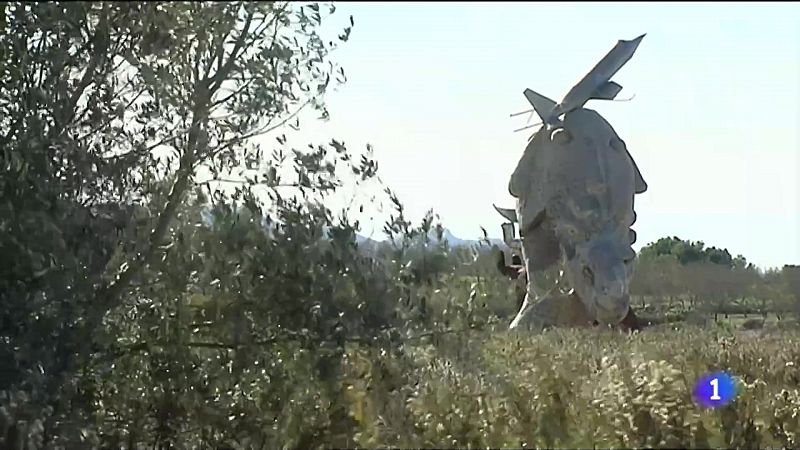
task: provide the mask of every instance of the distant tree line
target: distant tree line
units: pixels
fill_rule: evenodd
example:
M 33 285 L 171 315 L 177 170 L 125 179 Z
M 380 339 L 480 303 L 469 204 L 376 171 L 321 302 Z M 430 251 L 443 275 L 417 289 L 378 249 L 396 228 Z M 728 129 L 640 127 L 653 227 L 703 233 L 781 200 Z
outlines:
M 797 297 L 799 272 L 796 266 L 787 265 L 782 268 L 759 269 L 740 255 L 733 257 L 727 249 L 707 246 L 701 241 L 691 241 L 666 236 L 642 248 L 637 257 L 632 293 L 642 307 L 664 311 L 693 311 L 716 315 L 743 314 L 761 314 L 774 313 L 780 317 L 788 313 L 800 313 L 800 302 Z

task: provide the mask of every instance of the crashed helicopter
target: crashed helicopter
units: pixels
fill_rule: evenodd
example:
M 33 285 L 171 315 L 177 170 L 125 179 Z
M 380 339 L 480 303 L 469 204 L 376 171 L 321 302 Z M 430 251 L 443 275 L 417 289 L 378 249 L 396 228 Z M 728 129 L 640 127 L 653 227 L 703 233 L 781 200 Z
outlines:
M 632 322 L 629 291 L 636 234 L 631 228 L 635 221 L 634 196 L 647 191 L 647 186 L 625 143 L 611 126 L 599 113 L 583 106 L 590 100 L 614 100 L 623 87 L 610 80 L 632 57 L 645 35 L 630 40 L 621 40 L 558 103 L 530 89 L 523 92 L 541 121 L 541 126 L 532 136 L 509 180 L 508 191 L 517 200 L 515 209 L 494 207 L 508 222 L 503 224 L 504 240 L 511 251 L 506 256 L 507 261 L 519 254 L 527 277 L 527 289 L 521 308 L 509 327 L 535 329 L 561 325 L 602 324 L 613 326 Z M 537 284 L 536 275 L 560 264 L 570 290 L 557 287 L 545 291 Z M 519 239 L 515 235 L 515 227 L 519 228 Z

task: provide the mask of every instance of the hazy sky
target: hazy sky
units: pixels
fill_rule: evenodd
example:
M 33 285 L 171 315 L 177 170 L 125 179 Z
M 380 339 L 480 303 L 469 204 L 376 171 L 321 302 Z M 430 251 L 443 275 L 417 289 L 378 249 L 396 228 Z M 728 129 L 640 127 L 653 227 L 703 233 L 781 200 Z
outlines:
M 516 3 L 341 3 L 331 21 L 343 25 L 352 13 L 356 22 L 351 39 L 334 56 L 347 72 L 349 82 L 329 97 L 330 122 L 306 127 L 303 136 L 312 139 L 338 137 L 354 148 L 374 145 L 382 179 L 397 192 L 414 220 L 432 207 L 457 237 L 477 238 L 483 225 L 493 237 L 499 237 L 501 219 L 491 205 L 514 206 L 507 190 L 508 180 L 533 130 L 511 133 L 525 124 L 525 117 L 510 118 L 508 114 L 530 109 L 521 92 L 528 87 L 557 100 L 619 40 L 647 34 L 632 60 L 613 79 L 624 87 L 618 98 L 636 97 L 630 102 L 591 102 L 586 106 L 598 110 L 625 140 L 650 189 L 636 198 L 638 247 L 667 235 L 700 241 L 742 254 L 761 267 L 800 262 L 800 138 L 800 4 L 787 3 L 576 4 Z

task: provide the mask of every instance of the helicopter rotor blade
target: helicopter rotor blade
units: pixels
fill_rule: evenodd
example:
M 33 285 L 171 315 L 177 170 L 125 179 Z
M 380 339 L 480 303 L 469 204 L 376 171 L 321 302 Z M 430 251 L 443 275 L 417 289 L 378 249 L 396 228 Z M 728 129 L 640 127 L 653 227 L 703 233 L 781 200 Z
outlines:
M 541 122 L 534 124 L 525 126 L 521 128 L 514 130 L 513 131 L 513 132 L 517 132 L 532 128 L 543 124 L 543 122 Z
M 528 110 L 516 113 L 510 114 L 510 117 L 514 117 L 519 116 L 528 113 L 536 112 L 535 111 L 534 109 L 529 109 L 531 110 Z

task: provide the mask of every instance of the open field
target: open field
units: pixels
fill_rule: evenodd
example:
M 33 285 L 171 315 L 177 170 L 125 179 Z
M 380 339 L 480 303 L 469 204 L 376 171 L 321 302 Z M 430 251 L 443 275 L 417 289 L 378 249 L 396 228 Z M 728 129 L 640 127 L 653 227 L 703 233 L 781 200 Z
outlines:
M 357 430 L 352 436 L 358 446 L 465 447 L 665 447 L 678 448 L 798 446 L 800 437 L 800 331 L 772 332 L 766 335 L 740 335 L 719 330 L 688 327 L 681 330 L 647 330 L 633 336 L 587 330 L 556 330 L 540 336 L 522 336 L 509 332 L 468 334 L 444 338 L 435 346 L 418 346 L 401 358 L 394 357 L 378 358 L 381 376 L 376 368 L 347 390 Z M 690 393 L 698 376 L 719 370 L 727 371 L 741 380 L 737 400 L 720 410 L 704 410 L 695 404 Z M 353 350 L 366 357 L 368 352 Z M 354 374 L 358 363 L 349 368 Z

